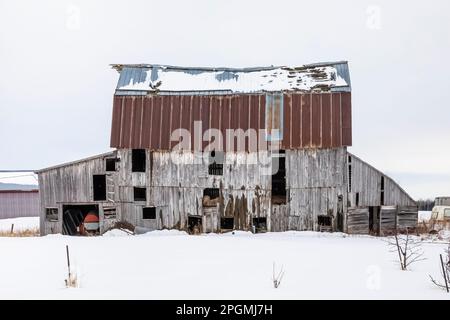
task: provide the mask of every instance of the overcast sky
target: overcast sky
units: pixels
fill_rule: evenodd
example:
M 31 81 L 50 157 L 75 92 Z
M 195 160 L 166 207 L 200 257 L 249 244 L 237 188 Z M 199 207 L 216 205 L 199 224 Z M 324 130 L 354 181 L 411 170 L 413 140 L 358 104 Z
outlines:
M 212 0 L 198 1 L 26 1 L 0 0 L 0 169 L 36 169 L 108 151 L 113 93 L 119 75 L 109 67 L 109 63 L 152 63 L 194 66 L 225 66 L 236 67 L 278 65 L 298 65 L 323 61 L 349 60 L 352 85 L 353 129 L 353 145 L 349 150 L 395 179 L 415 198 L 450 195 L 450 84 L 450 4 L 449 0 L 409 1 L 216 1 Z

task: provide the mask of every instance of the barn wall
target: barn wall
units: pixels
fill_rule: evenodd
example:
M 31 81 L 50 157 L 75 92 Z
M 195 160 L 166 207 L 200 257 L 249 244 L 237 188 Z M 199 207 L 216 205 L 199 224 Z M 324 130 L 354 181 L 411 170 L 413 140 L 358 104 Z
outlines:
M 347 162 L 348 165 L 351 165 L 351 192 L 349 192 L 349 199 L 351 207 L 356 206 L 356 193 L 359 193 L 359 207 L 370 206 L 378 206 L 385 205 L 390 206 L 394 205 L 405 206 L 415 206 L 416 204 L 414 200 L 393 180 L 357 157 L 349 153 L 347 161 L 351 161 L 351 164 Z M 381 177 L 384 177 L 384 204 L 381 203 Z
M 352 156 L 351 193 L 348 193 L 349 182 L 348 155 L 346 147 L 331 149 L 286 150 L 286 184 L 288 199 L 286 204 L 272 204 L 271 191 L 271 176 L 267 159 L 256 153 L 227 153 L 222 176 L 208 175 L 208 167 L 199 154 L 188 152 L 174 154 L 164 151 L 152 152 L 146 149 L 146 172 L 132 172 L 132 149 L 120 149 L 115 152 L 41 171 L 39 177 L 41 204 L 41 234 L 62 232 L 62 205 L 67 204 L 83 204 L 94 203 L 99 205 L 99 216 L 103 220 L 103 207 L 116 207 L 117 219 L 129 222 L 134 225 L 150 229 L 173 228 L 186 229 L 189 215 L 204 216 L 204 231 L 219 231 L 220 217 L 234 217 L 236 229 L 251 230 L 253 217 L 266 217 L 269 231 L 298 230 L 319 230 L 318 215 L 332 216 L 333 231 L 346 226 L 348 207 L 354 207 L 355 192 L 360 192 L 359 207 L 380 206 L 380 180 L 383 174 L 356 157 Z M 117 172 L 107 172 L 108 190 L 113 190 L 110 201 L 93 202 L 92 174 L 105 174 L 105 158 L 118 157 Z M 385 204 L 402 207 L 415 206 L 414 201 L 392 180 L 385 176 Z M 217 188 L 221 191 L 219 199 L 211 208 L 211 203 L 204 203 L 203 193 L 206 188 Z M 45 220 L 45 210 L 49 207 L 59 208 L 59 220 L 55 222 Z M 134 187 L 146 187 L 146 201 L 134 202 Z M 143 219 L 142 210 L 146 207 L 156 207 L 156 219 Z M 105 231 L 111 223 L 101 220 L 101 232 Z M 411 222 L 412 216 L 409 212 L 402 220 Z M 338 213 L 341 221 L 338 226 Z
M 201 154 L 189 152 L 173 154 L 166 152 L 146 152 L 146 173 L 132 173 L 131 149 L 119 149 L 118 153 L 121 165 L 118 174 L 118 180 L 122 210 L 122 219 L 134 224 L 152 229 L 163 228 L 186 228 L 188 215 L 202 216 L 204 211 L 203 202 L 203 191 L 207 188 L 220 188 L 220 202 L 217 206 L 218 217 L 235 217 L 235 222 L 240 229 L 250 229 L 251 217 L 266 217 L 270 215 L 270 198 L 271 176 L 262 174 L 264 169 L 258 164 L 258 154 L 232 153 L 226 155 L 223 171 L 223 175 L 208 175 L 208 164 L 202 162 Z M 133 204 L 133 187 L 147 187 L 146 203 L 137 206 Z M 157 214 L 156 221 L 142 220 L 142 210 L 144 206 L 157 207 Z
M 38 176 L 40 192 L 40 225 L 41 235 L 62 232 L 62 212 L 64 204 L 95 204 L 99 205 L 99 217 L 103 218 L 103 206 L 113 206 L 117 196 L 117 192 L 111 195 L 112 197 L 111 201 L 93 201 L 93 180 L 92 176 L 96 174 L 106 174 L 105 161 L 106 158 L 114 157 L 115 153 L 110 153 L 48 169 L 38 172 Z M 47 221 L 45 216 L 46 212 L 46 208 L 58 208 L 58 221 Z M 112 172 L 108 173 L 111 186 L 115 189 L 116 183 L 116 174 Z
M 346 149 L 342 148 L 321 150 L 317 149 L 305 150 L 286 150 L 287 187 L 289 195 L 288 209 L 290 213 L 286 216 L 289 220 L 287 224 L 289 230 L 318 230 L 317 219 L 317 215 L 330 215 L 334 217 L 333 222 L 335 228 L 337 227 L 338 197 L 340 194 L 344 200 L 346 197 L 346 190 L 344 181 L 345 177 L 345 165 Z M 343 201 L 342 214 L 345 210 L 345 201 Z

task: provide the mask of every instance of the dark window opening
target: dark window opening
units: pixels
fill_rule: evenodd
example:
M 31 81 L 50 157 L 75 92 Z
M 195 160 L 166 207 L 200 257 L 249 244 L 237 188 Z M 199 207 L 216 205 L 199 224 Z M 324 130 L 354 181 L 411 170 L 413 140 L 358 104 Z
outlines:
M 116 171 L 116 158 L 107 158 L 106 157 L 105 162 L 106 171 L 110 172 L 115 171 Z
M 102 201 L 106 200 L 106 176 L 104 175 L 93 175 L 93 200 L 96 201 Z
M 332 225 L 332 220 L 331 216 L 325 215 L 318 215 L 318 225 L 322 227 L 331 227 Z
M 285 163 L 284 150 L 280 150 L 278 154 L 274 154 L 272 157 L 272 181 L 271 185 L 272 189 L 272 203 L 277 204 L 286 204 L 286 194 L 287 196 L 286 187 L 286 170 Z
M 220 193 L 218 188 L 206 188 L 205 190 L 204 188 L 203 194 L 204 198 L 206 196 L 208 196 L 211 200 L 219 197 Z
M 380 207 L 369 206 L 369 230 L 370 234 L 377 235 L 379 235 L 380 231 Z
M 202 202 L 203 207 L 216 207 L 219 202 L 220 192 L 218 188 L 206 188 L 205 190 L 204 188 Z
M 360 198 L 360 193 L 358 192 L 356 192 L 355 197 L 355 204 L 357 208 L 359 206 Z
M 116 208 L 114 207 L 103 207 L 104 220 L 105 219 L 115 219 L 116 217 Z
M 351 163 L 349 163 L 348 168 L 348 192 L 352 192 L 352 168 Z
M 264 217 L 259 217 L 257 218 L 253 218 L 253 220 L 254 232 L 257 233 L 266 232 L 267 230 L 267 219 Z
M 63 205 L 63 218 L 62 235 L 99 235 L 99 226 L 98 205 Z
M 220 220 L 220 228 L 223 230 L 230 230 L 234 229 L 234 218 L 230 217 L 222 217 Z
M 198 234 L 202 233 L 202 217 L 198 216 L 188 216 L 188 233 L 191 234 Z
M 134 201 L 146 201 L 146 188 L 140 187 L 134 187 Z
M 209 158 L 208 173 L 210 175 L 223 175 L 224 152 L 216 152 L 214 149 L 210 154 Z
M 58 208 L 46 208 L 46 220 L 49 221 L 58 221 Z
M 146 154 L 145 149 L 133 149 L 132 152 L 132 172 L 145 172 L 146 170 Z
M 146 220 L 155 219 L 156 219 L 156 208 L 154 207 L 144 207 L 142 210 L 142 219 Z
M 337 211 L 336 222 L 336 230 L 339 232 L 343 232 L 344 230 L 344 199 L 343 195 L 338 195 Z M 332 227 L 330 226 L 329 228 L 331 229 Z M 331 215 L 333 214 L 331 211 Z
M 380 199 L 381 205 L 384 205 L 385 203 L 385 193 L 384 195 L 385 183 L 384 176 L 382 176 L 381 179 L 381 186 Z
M 212 162 L 214 163 L 208 165 L 208 174 L 211 175 L 223 175 L 223 164 L 219 164 L 215 162 Z

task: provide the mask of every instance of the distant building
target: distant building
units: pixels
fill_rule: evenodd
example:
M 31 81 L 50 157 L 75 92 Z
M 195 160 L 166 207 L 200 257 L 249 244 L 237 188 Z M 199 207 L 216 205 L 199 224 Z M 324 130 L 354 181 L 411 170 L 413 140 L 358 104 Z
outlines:
M 0 171 L 0 219 L 23 217 L 39 216 L 40 208 L 39 199 L 39 192 L 37 182 L 37 177 L 33 172 L 25 171 Z
M 194 68 L 154 65 L 113 65 L 120 74 L 113 101 L 111 139 L 112 152 L 38 171 L 41 200 L 41 233 L 78 234 L 83 219 L 91 212 L 98 214 L 100 234 L 119 221 L 150 230 L 173 228 L 195 232 L 221 232 L 234 229 L 254 231 L 321 230 L 380 235 L 409 227 L 415 227 L 417 222 L 417 204 L 395 181 L 346 150 L 352 145 L 351 86 L 347 61 L 290 67 L 236 68 Z M 180 150 L 173 150 L 182 142 L 186 143 Z M 191 134 L 187 139 L 180 134 L 187 132 Z M 211 150 L 212 135 L 216 144 Z M 252 132 L 260 135 L 252 139 Z
M 39 200 L 39 191 L 36 189 L 32 190 L 0 190 L 0 219 L 12 218 L 21 217 L 28 217 L 39 216 L 40 209 Z
M 436 197 L 435 200 L 435 206 L 450 206 L 450 196 L 442 196 L 440 197 Z

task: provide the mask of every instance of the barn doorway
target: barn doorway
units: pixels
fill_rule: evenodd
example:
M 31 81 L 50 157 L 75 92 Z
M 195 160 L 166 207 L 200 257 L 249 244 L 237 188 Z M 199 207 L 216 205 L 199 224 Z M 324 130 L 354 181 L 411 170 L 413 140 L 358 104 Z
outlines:
M 317 216 L 318 220 L 319 231 L 322 232 L 331 232 L 332 230 L 332 217 L 327 215 L 319 215 Z
M 221 217 L 220 222 L 220 227 L 221 231 L 230 231 L 234 229 L 234 218 L 232 217 Z
M 286 198 L 287 194 L 286 189 L 286 179 L 285 150 L 280 150 L 277 152 L 272 154 L 272 177 L 271 182 L 272 196 L 271 201 L 272 199 L 272 204 L 278 204 L 276 205 L 286 204 L 287 200 Z
M 380 207 L 378 206 L 370 206 L 369 209 L 369 232 L 370 234 L 379 236 L 380 234 Z
M 257 218 L 253 218 L 253 229 L 254 233 L 262 233 L 267 231 L 267 218 L 265 217 L 255 217 Z
M 202 217 L 200 216 L 188 216 L 188 233 L 191 234 L 198 234 L 202 233 L 203 229 L 202 224 Z
M 98 235 L 100 231 L 99 228 L 99 214 L 98 205 L 63 205 L 63 227 L 62 234 L 74 236 L 79 235 Z

